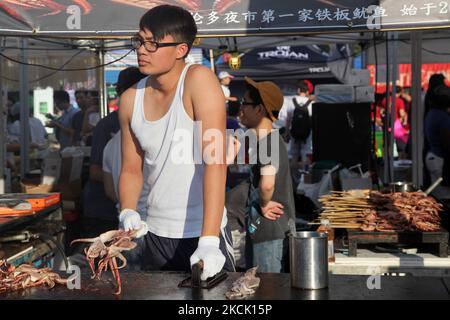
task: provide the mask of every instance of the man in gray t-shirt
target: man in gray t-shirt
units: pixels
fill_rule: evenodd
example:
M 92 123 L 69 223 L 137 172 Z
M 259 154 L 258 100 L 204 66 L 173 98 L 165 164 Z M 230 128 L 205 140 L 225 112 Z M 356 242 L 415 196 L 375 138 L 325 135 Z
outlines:
M 240 120 L 250 131 L 255 133 L 257 139 L 248 139 L 256 141 L 255 145 L 250 145 L 249 150 L 251 169 L 249 195 L 247 203 L 246 225 L 247 237 L 246 241 L 247 261 L 247 267 L 258 266 L 260 272 L 284 272 L 288 254 L 287 237 L 290 219 L 295 221 L 295 204 L 286 146 L 278 131 L 272 129 L 272 123 L 276 118 L 283 103 L 283 95 L 280 89 L 272 82 L 256 82 L 246 77 L 247 90 L 242 101 Z

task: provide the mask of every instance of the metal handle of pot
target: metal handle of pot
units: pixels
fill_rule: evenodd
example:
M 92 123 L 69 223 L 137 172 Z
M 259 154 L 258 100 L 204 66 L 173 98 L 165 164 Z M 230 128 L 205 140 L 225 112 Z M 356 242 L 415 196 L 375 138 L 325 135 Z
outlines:
M 429 195 L 443 180 L 443 178 L 441 177 L 439 177 L 425 192 L 426 195 Z

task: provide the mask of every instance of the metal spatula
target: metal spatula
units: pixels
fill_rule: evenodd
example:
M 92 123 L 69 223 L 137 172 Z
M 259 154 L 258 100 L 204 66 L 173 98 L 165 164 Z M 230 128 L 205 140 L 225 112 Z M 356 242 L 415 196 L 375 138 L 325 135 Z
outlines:
M 209 278 L 206 280 L 201 280 L 201 272 L 202 274 L 204 264 L 202 260 L 193 265 L 191 269 L 192 271 L 191 276 L 185 279 L 179 283 L 178 287 L 188 287 L 195 288 L 210 289 L 214 287 L 220 283 L 228 277 L 228 274 L 224 271 L 220 272 L 214 276 Z

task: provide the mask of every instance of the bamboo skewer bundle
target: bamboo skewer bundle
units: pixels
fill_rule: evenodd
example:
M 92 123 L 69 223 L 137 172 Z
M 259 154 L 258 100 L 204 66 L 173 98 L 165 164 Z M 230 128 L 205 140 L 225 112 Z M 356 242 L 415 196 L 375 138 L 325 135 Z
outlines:
M 342 228 L 359 229 L 366 220 L 365 218 L 370 210 L 376 209 L 369 201 L 369 190 L 352 190 L 350 191 L 332 191 L 330 194 L 322 196 L 319 200 L 321 202 L 323 211 L 321 213 L 319 217 L 319 221 L 310 224 L 320 224 L 320 219 L 328 219 L 332 228 Z
M 407 193 L 398 193 L 384 194 L 367 190 L 353 190 L 349 191 L 333 191 L 329 194 L 319 198 L 323 210 L 319 216 L 319 219 L 310 224 L 315 225 L 320 224 L 320 220 L 325 219 L 329 220 L 331 227 L 336 228 L 361 229 L 365 231 L 395 231 L 399 230 L 414 231 L 435 231 L 440 229 L 440 221 L 439 212 L 443 208 L 432 198 L 428 197 L 421 192 Z

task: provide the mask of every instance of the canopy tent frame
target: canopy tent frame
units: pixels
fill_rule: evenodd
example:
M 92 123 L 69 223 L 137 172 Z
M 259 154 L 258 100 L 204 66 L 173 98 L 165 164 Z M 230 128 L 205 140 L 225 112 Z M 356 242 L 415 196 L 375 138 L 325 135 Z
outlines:
M 278 36 L 295 37 L 309 35 L 314 35 L 320 38 L 320 35 L 328 35 L 332 34 L 337 35 L 356 33 L 360 33 L 369 34 L 373 32 L 382 32 L 388 34 L 393 31 L 412 31 L 413 47 L 412 45 L 411 52 L 414 57 L 412 61 L 413 67 L 413 110 L 415 110 L 413 114 L 413 147 L 414 152 L 413 157 L 413 175 L 415 184 L 420 186 L 422 182 L 421 173 L 421 160 L 421 146 L 419 142 L 414 143 L 421 136 L 420 127 L 420 114 L 423 109 L 422 103 L 420 99 L 420 83 L 418 86 L 417 79 L 420 74 L 421 52 L 415 41 L 421 42 L 422 30 L 426 30 L 445 29 L 450 28 L 450 18 L 446 17 L 430 25 L 423 21 L 407 23 L 393 27 L 394 24 L 385 24 L 373 29 L 367 28 L 367 24 L 361 29 L 355 28 L 353 24 L 347 24 L 347 27 L 343 26 L 337 26 L 333 29 L 322 30 L 315 28 L 309 29 L 305 28 L 294 31 L 287 32 L 286 28 L 279 32 L 260 31 L 257 35 L 263 37 Z M 55 30 L 52 31 L 33 27 L 28 30 L 20 30 L 6 29 L 0 25 L 0 35 L 13 35 L 17 37 L 38 37 L 50 39 L 71 39 L 75 41 L 89 40 L 100 41 L 101 45 L 99 52 L 103 52 L 109 49 L 105 45 L 105 40 L 112 39 L 125 39 L 136 31 L 134 30 L 103 30 L 103 34 L 99 34 L 99 29 L 91 33 L 84 31 L 70 31 L 66 30 L 59 32 Z M 256 33 L 243 32 L 235 30 L 234 32 L 225 32 L 225 30 L 216 33 L 210 32 L 200 32 L 199 36 L 205 43 L 209 39 L 228 37 L 244 38 L 256 36 Z M 336 7 L 343 7 L 342 2 L 351 2 L 346 0 L 339 0 L 340 3 L 332 4 Z M 334 1 L 315 1 L 323 3 L 331 3 Z M 25 75 L 23 70 L 23 76 L 20 80 L 24 81 Z M 5 156 L 0 151 L 0 159 Z M 207 46 L 203 44 L 208 50 L 213 48 Z M 104 84 L 100 84 L 100 88 L 104 89 Z M 394 1 L 388 0 L 391 4 L 395 4 Z M 3 124 L 4 119 L 0 118 L 0 120 Z M 103 92 L 104 98 L 107 93 Z M 101 64 L 101 53 L 99 57 Z M 243 3 L 249 2 L 244 0 Z M 322 25 L 318 27 L 326 27 Z

